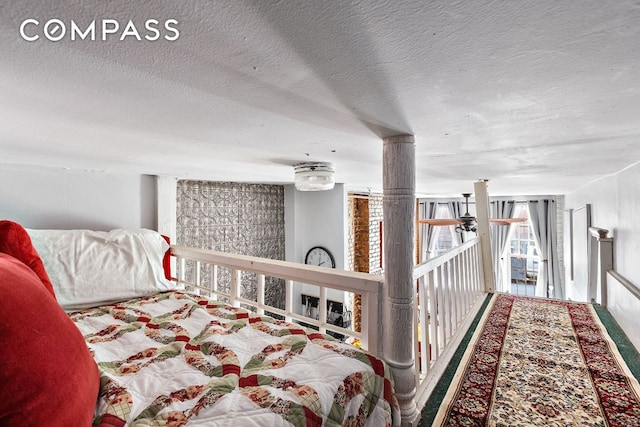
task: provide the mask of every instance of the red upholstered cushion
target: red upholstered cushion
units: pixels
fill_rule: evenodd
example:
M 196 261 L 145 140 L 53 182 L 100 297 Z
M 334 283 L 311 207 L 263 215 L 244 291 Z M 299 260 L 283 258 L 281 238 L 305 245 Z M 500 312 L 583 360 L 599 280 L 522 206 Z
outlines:
M 34 272 L 18 260 L 8 255 L 0 253 L 0 366 L 0 426 L 15 426 L 86 427 L 91 425 L 99 387 L 99 376 L 96 364 L 90 354 L 80 332 L 54 299 L 50 295 Z
M 44 267 L 43 263 L 39 255 L 33 246 L 29 235 L 25 229 L 19 224 L 8 220 L 0 220 L 0 253 L 5 253 L 19 260 L 35 272 L 42 283 L 55 300 L 55 293 L 51 282 Z

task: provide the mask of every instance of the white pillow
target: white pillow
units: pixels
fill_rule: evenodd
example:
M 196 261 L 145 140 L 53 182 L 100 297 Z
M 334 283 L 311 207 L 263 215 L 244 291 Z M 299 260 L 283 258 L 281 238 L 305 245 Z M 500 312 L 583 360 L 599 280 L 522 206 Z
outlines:
M 39 230 L 27 229 L 33 244 L 41 258 L 51 281 L 58 301 L 65 310 L 77 310 L 106 304 L 175 289 L 174 284 L 165 278 L 162 262 L 165 253 L 169 246 L 160 234 L 151 230 L 113 230 L 108 232 L 83 230 Z

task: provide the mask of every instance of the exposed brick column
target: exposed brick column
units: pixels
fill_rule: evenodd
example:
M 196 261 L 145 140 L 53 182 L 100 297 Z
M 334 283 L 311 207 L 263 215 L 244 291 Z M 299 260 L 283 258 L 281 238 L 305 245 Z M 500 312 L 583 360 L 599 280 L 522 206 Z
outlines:
M 369 255 L 370 251 L 369 240 L 369 207 L 367 198 L 355 197 L 354 203 L 354 271 L 368 273 L 369 271 Z M 362 306 L 360 294 L 355 294 L 354 299 L 354 308 L 353 313 L 354 331 L 361 332 L 361 308 Z

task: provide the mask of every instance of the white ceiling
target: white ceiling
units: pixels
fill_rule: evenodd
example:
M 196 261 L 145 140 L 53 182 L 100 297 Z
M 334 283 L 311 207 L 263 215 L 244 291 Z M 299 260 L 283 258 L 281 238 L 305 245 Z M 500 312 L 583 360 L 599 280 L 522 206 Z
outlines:
M 337 180 L 354 189 L 381 190 L 382 136 L 407 133 L 416 135 L 417 192 L 428 194 L 456 194 L 472 190 L 475 179 L 488 179 L 491 194 L 562 194 L 640 160 L 640 0 L 521 1 L 411 1 L 266 0 L 244 1 L 112 1 L 3 1 L 0 5 L 0 162 L 220 180 L 283 183 L 293 181 L 293 163 L 311 160 L 335 162 Z M 133 36 L 120 41 L 121 30 L 106 41 L 40 39 L 30 43 L 20 37 L 19 26 L 27 17 L 39 20 L 41 26 L 27 26 L 29 34 L 42 34 L 42 27 L 50 18 L 60 18 L 69 29 L 71 20 L 85 28 L 91 20 L 117 19 L 123 28 L 130 18 L 144 38 L 146 19 L 178 19 L 179 40 L 137 41 Z

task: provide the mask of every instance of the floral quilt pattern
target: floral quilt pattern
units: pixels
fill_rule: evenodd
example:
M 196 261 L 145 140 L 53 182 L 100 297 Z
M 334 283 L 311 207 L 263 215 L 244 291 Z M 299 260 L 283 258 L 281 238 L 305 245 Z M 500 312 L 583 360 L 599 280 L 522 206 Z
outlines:
M 82 333 L 101 373 L 101 389 L 94 422 L 94 426 L 181 426 L 185 425 L 230 426 L 390 426 L 399 423 L 399 408 L 394 396 L 390 369 L 380 360 L 355 347 L 335 340 L 331 337 L 302 327 L 194 295 L 178 292 L 168 292 L 152 296 L 77 312 L 70 315 Z

